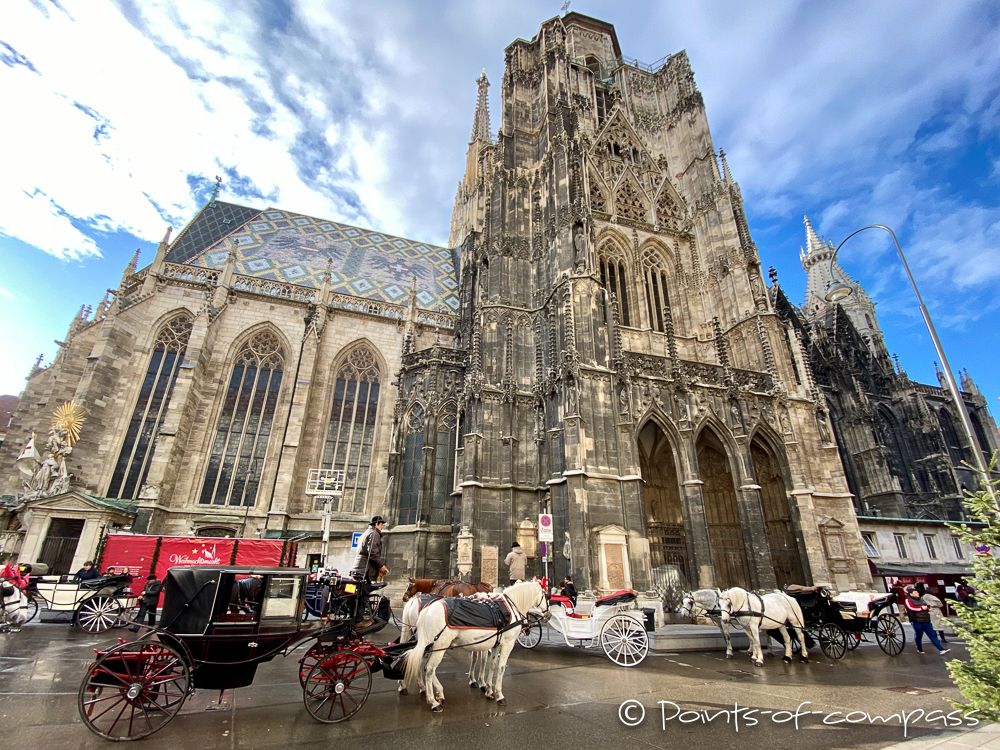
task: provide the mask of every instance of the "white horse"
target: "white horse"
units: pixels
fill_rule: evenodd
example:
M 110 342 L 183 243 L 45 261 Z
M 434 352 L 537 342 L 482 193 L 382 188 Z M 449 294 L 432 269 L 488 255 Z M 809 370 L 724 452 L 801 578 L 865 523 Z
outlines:
M 536 582 L 531 581 L 508 587 L 501 597 L 510 611 L 510 626 L 503 630 L 471 628 L 448 628 L 445 602 L 440 600 L 427 605 L 419 616 L 417 624 L 417 644 L 407 657 L 405 683 L 407 689 L 422 684 L 426 687 L 426 699 L 434 712 L 443 711 L 444 691 L 435 674 L 446 650 L 461 648 L 484 652 L 495 647 L 494 665 L 490 672 L 485 691 L 487 700 L 496 699 L 499 705 L 507 704 L 501 687 L 508 657 L 521 631 L 521 622 L 530 612 L 543 616 L 548 614 L 548 604 L 541 586 Z M 425 653 L 431 653 L 424 665 Z
M 419 594 L 407 600 L 402 613 L 399 643 L 406 643 L 415 637 L 419 617 L 422 611 Z M 492 652 L 473 651 L 471 655 L 470 668 L 468 675 L 470 679 L 469 684 L 471 688 L 480 688 L 485 691 L 487 674 L 488 659 Z M 400 695 L 408 695 L 408 690 L 403 680 L 399 680 L 397 689 Z M 424 686 L 422 681 L 419 686 L 420 692 L 424 694 Z
M 17 632 L 28 619 L 27 601 L 22 591 L 12 584 L 5 581 L 0 584 L 0 633 Z
M 792 627 L 801 645 L 799 660 L 807 664 L 804 616 L 797 601 L 784 593 L 776 592 L 763 595 L 748 592 L 741 588 L 735 587 L 721 593 L 720 604 L 723 619 L 727 624 L 732 619 L 736 619 L 747 633 L 751 647 L 751 658 L 756 667 L 763 667 L 763 661 L 760 640 L 760 629 L 771 630 L 776 629 L 781 633 L 785 649 L 783 660 L 786 664 L 792 662 L 792 646 L 786 624 Z
M 718 627 L 724 638 L 726 645 L 726 658 L 733 658 L 733 651 L 728 622 L 723 622 L 720 600 L 723 593 L 717 589 L 702 589 L 683 594 L 682 606 L 679 611 L 681 615 L 692 618 L 702 616 L 708 617 Z

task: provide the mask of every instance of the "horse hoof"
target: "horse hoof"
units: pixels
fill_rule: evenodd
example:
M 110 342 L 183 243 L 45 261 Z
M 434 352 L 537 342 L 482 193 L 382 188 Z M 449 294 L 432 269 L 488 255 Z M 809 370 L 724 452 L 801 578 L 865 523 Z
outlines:
M 782 659 L 783 663 L 788 664 L 789 664 L 792 662 L 791 658 L 787 657 L 782 657 Z
M 800 663 L 809 663 L 809 659 L 803 656 L 800 656 L 799 659 Z
M 731 659 L 733 658 L 733 654 L 731 653 L 727 653 L 726 656 L 727 659 Z
M 403 696 L 408 695 L 408 690 L 405 688 L 400 688 L 398 692 L 398 694 Z
M 487 689 L 485 685 L 481 685 L 479 689 L 485 693 Z
M 478 683 L 475 681 L 470 681 L 469 686 L 471 688 L 475 688 L 479 687 Z
M 763 667 L 764 665 L 763 659 L 759 661 L 755 661 L 753 662 L 755 666 L 759 667 Z
M 493 700 L 493 696 L 489 694 L 488 694 L 485 696 L 488 701 L 492 701 Z
M 443 712 L 443 705 L 439 704 L 436 705 L 431 708 L 432 712 L 438 713 Z
M 505 698 L 502 698 L 497 700 L 497 705 L 501 705 L 503 706 L 507 705 L 507 702 Z
M 421 688 L 419 692 L 421 696 L 425 696 L 426 694 L 426 690 Z

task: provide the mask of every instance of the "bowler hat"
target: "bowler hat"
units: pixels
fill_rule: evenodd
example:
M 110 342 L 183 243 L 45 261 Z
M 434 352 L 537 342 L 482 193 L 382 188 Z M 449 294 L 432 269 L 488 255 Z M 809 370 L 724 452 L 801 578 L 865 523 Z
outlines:
M 385 519 L 379 515 L 375 515 L 371 520 L 370 525 L 372 526 L 385 523 Z

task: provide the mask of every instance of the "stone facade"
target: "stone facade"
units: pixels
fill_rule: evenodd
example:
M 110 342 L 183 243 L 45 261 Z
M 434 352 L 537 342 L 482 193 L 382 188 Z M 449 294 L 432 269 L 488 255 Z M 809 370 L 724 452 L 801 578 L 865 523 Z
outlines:
M 424 575 L 443 575 L 456 569 L 456 530 L 474 535 L 473 579 L 487 575 L 481 549 L 508 551 L 522 522 L 547 509 L 554 514 L 556 540 L 569 539 L 566 553 L 553 556 L 550 578 L 572 574 L 579 588 L 610 589 L 626 581 L 638 589 L 740 585 L 762 589 L 797 581 L 832 583 L 843 590 L 871 585 L 843 469 L 803 351 L 769 301 L 761 275 L 759 255 L 749 233 L 738 186 L 714 150 L 703 103 L 683 51 L 653 70 L 623 58 L 612 25 L 572 13 L 545 23 L 531 42 L 518 40 L 507 48 L 502 97 L 502 125 L 496 142 L 488 131 L 486 77 L 482 75 L 466 170 L 456 197 L 449 244 L 462 246 L 459 319 L 453 345 L 405 351 L 394 425 L 393 474 L 421 477 L 420 487 L 396 483 L 391 494 L 390 519 L 413 521 L 397 529 L 390 552 L 404 568 L 413 560 Z M 450 515 L 443 489 L 431 477 L 443 433 L 431 413 L 458 419 L 457 483 Z M 842 544 L 832 559 L 824 543 L 831 534 Z M 529 562 L 529 575 L 543 571 L 538 558 Z
M 76 318 L 53 365 L 32 372 L 0 458 L 0 492 L 17 494 L 16 453 L 59 404 L 73 398 L 87 410 L 87 423 L 69 465 L 75 487 L 92 496 L 136 500 L 135 530 L 164 534 L 215 533 L 301 538 L 300 553 L 316 552 L 320 513 L 304 488 L 310 467 L 347 467 L 348 488 L 333 514 L 331 547 L 337 566 L 349 567 L 349 537 L 377 512 L 390 519 L 385 544 L 392 578 L 455 576 L 460 564 L 473 580 L 505 581 L 504 557 L 514 541 L 528 542 L 528 576 L 544 571 L 535 527 L 541 510 L 553 513 L 556 543 L 549 553 L 551 580 L 572 574 L 580 592 L 630 587 L 675 595 L 681 588 L 738 585 L 765 590 L 787 583 L 829 583 L 841 589 L 868 588 L 871 582 L 844 472 L 795 322 L 783 319 L 768 296 L 737 184 L 714 149 L 701 96 L 683 51 L 654 70 L 623 58 L 613 26 L 573 12 L 545 23 L 531 41 L 517 40 L 506 49 L 500 137 L 490 134 L 486 75 L 481 76 L 465 175 L 456 197 L 448 250 L 274 209 L 258 210 L 213 199 L 173 242 L 166 236 L 149 267 L 128 266 L 115 293 Z

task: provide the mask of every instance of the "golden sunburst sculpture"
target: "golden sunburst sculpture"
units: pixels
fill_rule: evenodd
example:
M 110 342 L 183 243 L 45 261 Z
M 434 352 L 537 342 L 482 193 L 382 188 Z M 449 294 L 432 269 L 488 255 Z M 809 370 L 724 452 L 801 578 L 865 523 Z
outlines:
M 82 406 L 74 401 L 69 401 L 56 409 L 52 422 L 53 426 L 60 427 L 66 431 L 67 441 L 71 447 L 78 440 L 85 417 L 85 411 Z

